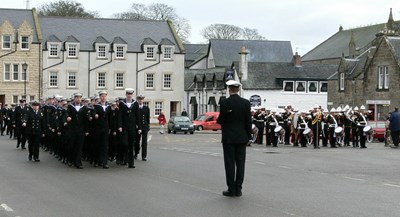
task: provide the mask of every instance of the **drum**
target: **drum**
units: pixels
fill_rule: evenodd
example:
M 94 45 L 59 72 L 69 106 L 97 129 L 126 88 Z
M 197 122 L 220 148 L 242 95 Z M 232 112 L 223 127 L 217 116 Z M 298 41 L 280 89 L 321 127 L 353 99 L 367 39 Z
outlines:
M 373 130 L 371 126 L 366 126 L 363 128 L 363 132 L 368 135 L 371 135 L 373 132 Z
M 344 133 L 344 129 L 341 127 L 336 127 L 335 130 L 335 134 L 338 136 L 342 136 Z
M 304 128 L 303 135 L 310 135 L 311 133 L 311 129 L 310 128 L 306 128 L 305 130 Z
M 254 134 L 258 133 L 258 129 L 255 124 L 252 124 L 252 133 Z
M 274 132 L 279 134 L 282 135 L 283 135 L 283 134 L 285 131 L 282 126 L 277 126 L 274 130 Z

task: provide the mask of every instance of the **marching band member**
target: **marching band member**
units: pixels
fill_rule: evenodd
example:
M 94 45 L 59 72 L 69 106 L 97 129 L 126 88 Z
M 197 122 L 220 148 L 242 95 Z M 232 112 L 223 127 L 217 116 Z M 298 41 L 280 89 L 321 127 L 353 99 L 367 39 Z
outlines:
M 299 130 L 297 136 L 297 140 L 296 138 L 295 145 L 293 146 L 298 146 L 298 142 L 300 141 L 301 147 L 307 147 L 307 140 L 304 134 L 303 135 L 304 130 L 308 128 L 308 126 L 306 118 L 306 111 L 302 111 L 300 116 L 298 118 L 297 122 L 298 126 L 297 129 Z
M 282 114 L 283 124 L 282 126 L 285 131 L 285 135 L 284 142 L 285 145 L 290 145 L 290 139 L 291 133 L 290 135 L 291 128 L 290 130 L 291 123 L 292 113 L 291 109 L 292 111 L 291 105 L 290 105 L 285 108 L 285 112 L 283 113 Z
M 267 118 L 269 123 L 269 136 L 268 138 L 271 143 L 273 147 L 277 147 L 277 138 L 275 134 L 275 129 L 278 125 L 278 122 L 276 116 L 276 112 L 277 111 L 273 110 L 271 111 L 271 115 Z
M 330 111 L 326 120 L 329 127 L 329 133 L 330 147 L 333 148 L 337 148 L 336 146 L 335 131 L 336 126 L 337 128 L 337 123 L 335 117 L 334 118 L 334 114 L 336 111 L 335 107 L 334 109 L 333 107 Z
M 258 108 L 260 107 L 255 107 L 256 111 L 254 117 L 253 115 L 255 125 L 258 129 L 258 134 L 256 142 L 259 144 L 263 144 L 263 134 L 265 125 L 264 120 L 265 122 L 265 110 L 263 109 Z
M 367 126 L 367 118 L 365 114 L 365 108 L 363 104 L 360 108 L 360 113 L 359 111 L 357 120 L 358 122 L 358 126 L 360 141 L 360 148 L 367 148 L 366 145 L 366 133 L 364 131 L 364 127 Z
M 345 135 L 344 140 L 344 145 L 346 146 L 350 146 L 350 136 L 351 130 L 352 120 L 349 116 L 350 109 L 349 105 L 346 105 L 344 109 L 344 118 L 343 116 L 344 131 Z
M 321 121 L 323 117 L 322 113 L 318 105 L 315 105 L 314 108 L 313 112 L 311 113 L 311 117 L 312 121 L 311 128 L 313 131 L 313 141 L 314 147 L 315 149 L 319 149 L 320 137 L 321 132 L 322 134 L 322 128 Z

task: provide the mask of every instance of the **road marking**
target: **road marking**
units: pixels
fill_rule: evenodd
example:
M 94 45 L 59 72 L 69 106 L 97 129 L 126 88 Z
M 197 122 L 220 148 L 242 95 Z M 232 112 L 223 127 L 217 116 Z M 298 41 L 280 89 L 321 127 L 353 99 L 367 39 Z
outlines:
M 8 212 L 12 212 L 15 211 L 6 204 L 1 204 L 0 206 L 3 207 L 4 210 Z
M 361 181 L 367 181 L 365 179 L 361 179 L 350 177 L 345 176 L 344 178 L 352 180 Z
M 293 169 L 287 166 L 281 165 L 278 167 L 286 169 Z
M 253 162 L 256 164 L 263 165 L 267 165 L 265 163 L 261 162 Z
M 400 188 L 400 185 L 396 185 L 387 183 L 383 183 L 384 187 L 385 186 L 393 187 Z

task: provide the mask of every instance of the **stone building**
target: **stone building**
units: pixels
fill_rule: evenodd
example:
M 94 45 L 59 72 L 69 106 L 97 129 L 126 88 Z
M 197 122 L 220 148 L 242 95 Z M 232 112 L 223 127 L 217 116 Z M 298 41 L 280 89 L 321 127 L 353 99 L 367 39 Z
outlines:
M 28 101 L 38 100 L 42 96 L 41 79 L 41 67 L 40 63 L 41 55 L 41 32 L 39 28 L 37 15 L 35 9 L 30 10 L 16 9 L 0 9 L 0 39 L 1 43 L 0 52 L 0 101 L 4 104 L 19 103 L 19 99 L 24 98 Z

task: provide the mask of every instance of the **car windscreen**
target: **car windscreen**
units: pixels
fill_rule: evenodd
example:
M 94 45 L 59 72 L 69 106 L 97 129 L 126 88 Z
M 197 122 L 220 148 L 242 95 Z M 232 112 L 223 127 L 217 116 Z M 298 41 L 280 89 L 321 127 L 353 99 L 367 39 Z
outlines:
M 190 122 L 190 119 L 187 117 L 175 117 L 174 121 L 179 122 Z
M 199 121 L 206 121 L 204 120 L 208 117 L 205 115 L 201 115 L 199 116 L 194 120 Z

